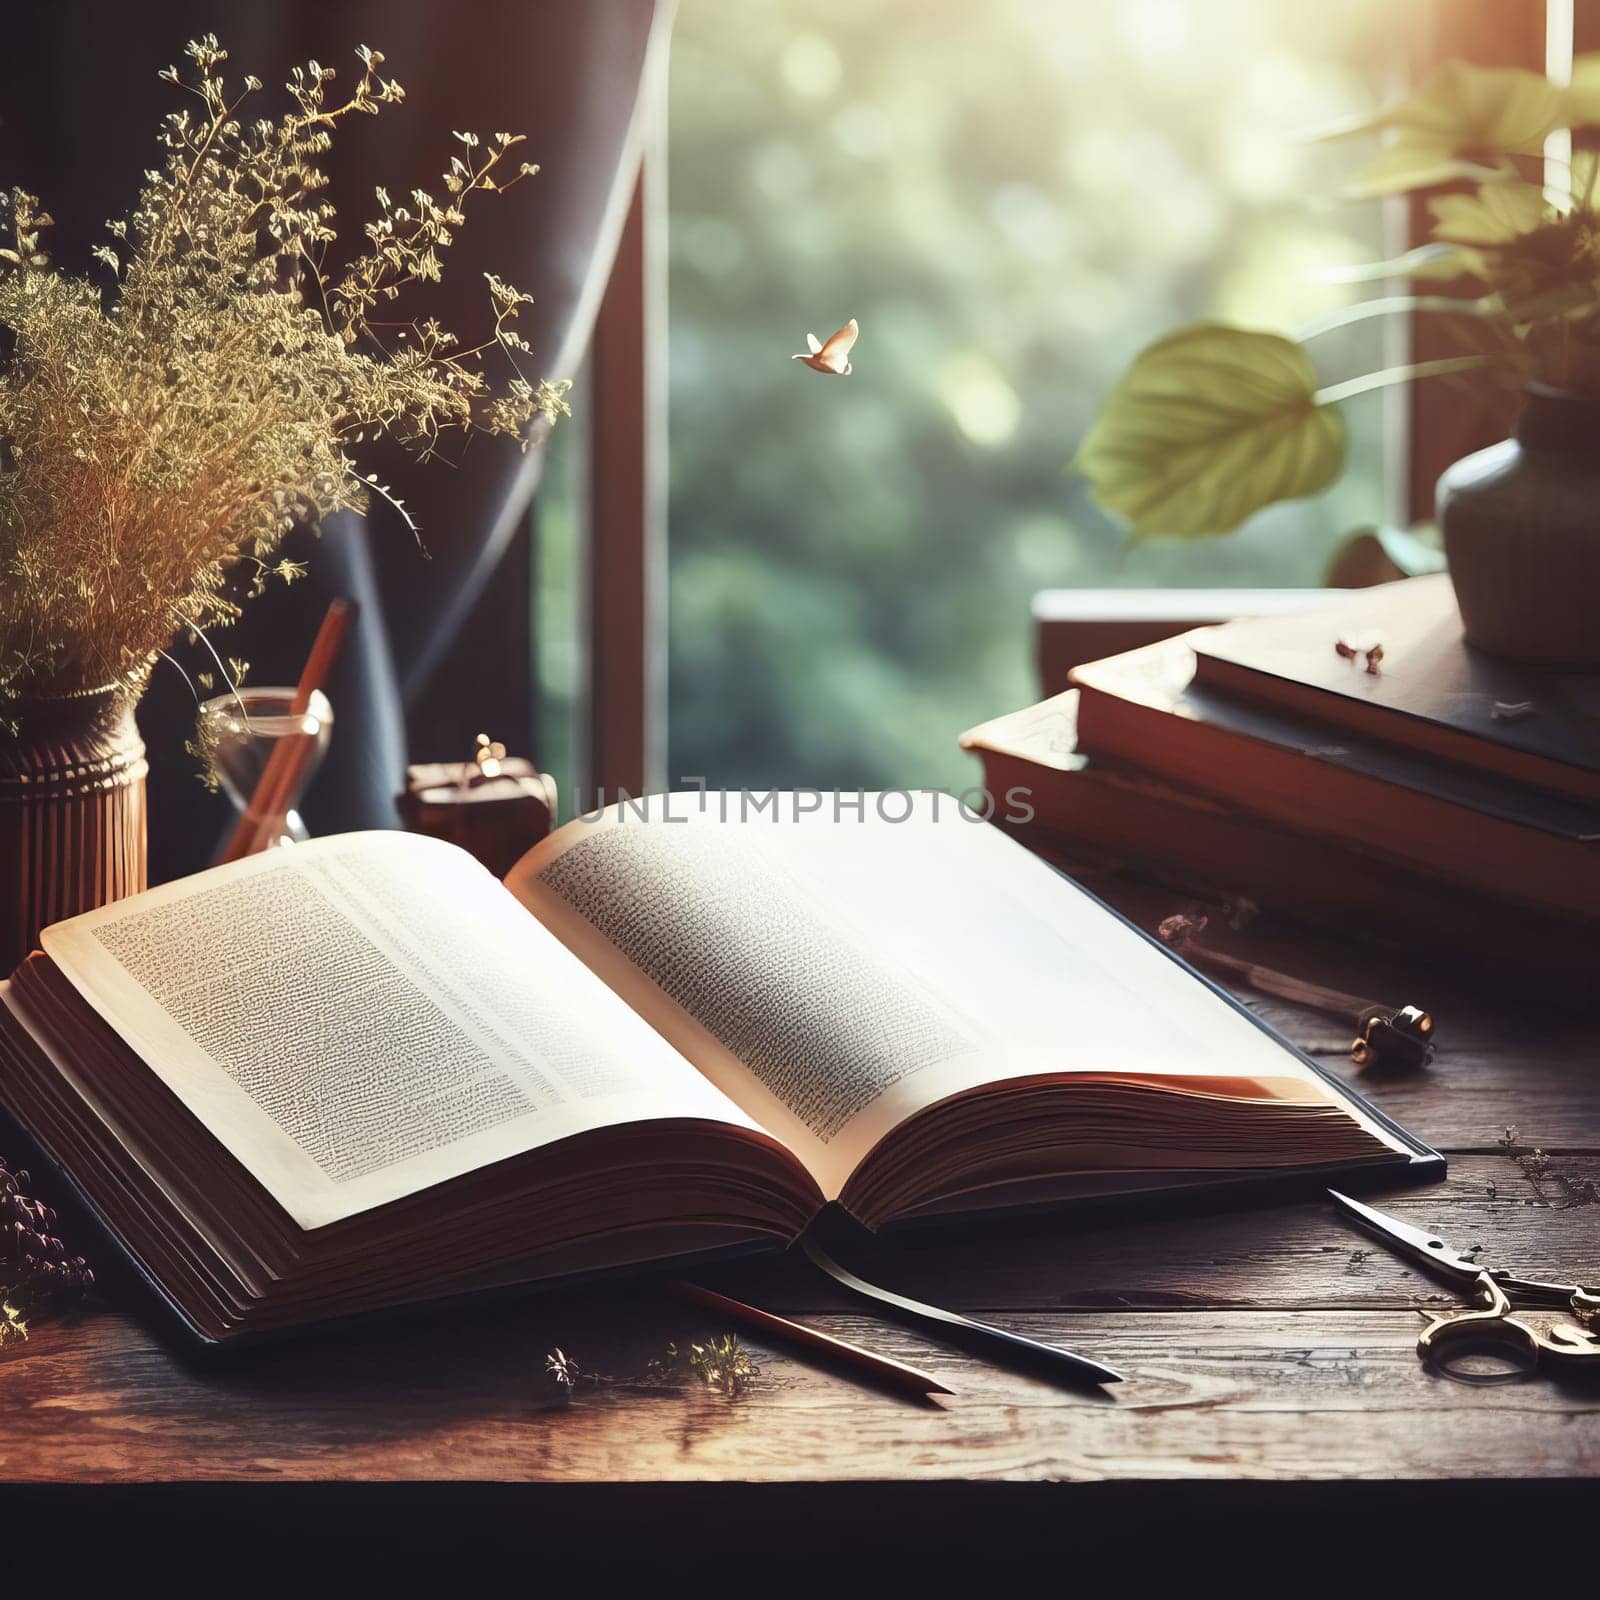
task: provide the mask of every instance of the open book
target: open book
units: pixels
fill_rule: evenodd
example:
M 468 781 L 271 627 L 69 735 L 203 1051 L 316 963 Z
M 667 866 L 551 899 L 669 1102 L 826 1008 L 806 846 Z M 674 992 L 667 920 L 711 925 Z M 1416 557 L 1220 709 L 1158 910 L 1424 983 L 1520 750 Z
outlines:
M 0 993 L 0 1095 L 191 1328 L 212 1341 L 471 1290 L 791 1240 L 832 1200 L 872 1228 L 914 1218 L 1237 1176 L 1437 1161 L 1179 962 L 1014 842 L 952 805 L 894 824 L 875 812 L 722 818 L 741 803 L 714 795 L 661 798 L 569 824 L 530 852 L 501 884 L 458 848 L 399 832 L 337 836 L 225 865 L 56 925 Z

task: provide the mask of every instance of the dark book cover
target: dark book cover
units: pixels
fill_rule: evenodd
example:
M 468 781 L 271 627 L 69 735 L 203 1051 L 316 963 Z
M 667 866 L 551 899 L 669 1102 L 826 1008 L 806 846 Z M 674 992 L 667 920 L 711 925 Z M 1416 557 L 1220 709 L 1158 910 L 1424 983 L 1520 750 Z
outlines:
M 1359 591 L 1325 611 L 1293 617 L 1250 618 L 1194 632 L 1189 637 L 1196 656 L 1194 687 L 1270 706 L 1584 802 L 1600 803 L 1600 676 L 1543 671 L 1489 655 L 1466 644 L 1448 575 L 1440 574 Z M 1366 650 L 1381 647 L 1374 671 L 1367 669 Z

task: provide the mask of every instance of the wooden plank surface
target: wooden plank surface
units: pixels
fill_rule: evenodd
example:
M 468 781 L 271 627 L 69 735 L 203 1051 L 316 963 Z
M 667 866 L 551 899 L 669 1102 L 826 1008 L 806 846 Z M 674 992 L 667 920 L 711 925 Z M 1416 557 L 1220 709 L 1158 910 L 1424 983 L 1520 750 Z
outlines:
M 1451 1290 L 1348 1225 L 1327 1202 L 1308 1201 L 1177 1216 L 1046 1219 L 960 1240 L 901 1247 L 893 1253 L 893 1288 L 974 1313 L 1092 1309 L 1364 1309 L 1450 1306 Z M 1513 1262 L 1530 1273 L 1587 1270 L 1590 1282 L 1600 1277 L 1600 1203 L 1566 1205 L 1553 1177 L 1534 1185 L 1510 1156 L 1454 1157 L 1447 1182 L 1383 1196 L 1382 1207 L 1418 1225 L 1436 1228 L 1465 1250 L 1478 1246 L 1485 1264 Z M 786 1312 L 849 1310 L 850 1299 L 829 1280 L 780 1261 L 751 1264 L 716 1280 L 727 1292 Z M 1578 1185 L 1600 1183 L 1600 1155 L 1552 1157 L 1552 1169 Z
M 1436 1060 L 1428 1072 L 1397 1076 L 1358 1072 L 1348 1063 L 1349 1027 L 1326 1015 L 1243 989 L 1238 998 L 1302 1049 L 1333 1067 L 1417 1135 L 1445 1152 L 1495 1150 L 1509 1125 L 1517 1127 L 1526 1142 L 1545 1149 L 1600 1149 L 1600 1028 L 1594 996 L 1574 996 L 1567 1011 L 1487 978 L 1459 981 L 1424 950 L 1396 949 L 1380 943 L 1376 929 L 1372 943 L 1265 922 L 1232 930 L 1212 907 L 1205 943 L 1306 979 L 1391 1005 L 1415 1004 L 1432 1013 L 1438 1023 Z M 1169 890 L 1085 876 L 1087 884 L 1152 933 L 1164 916 L 1195 905 Z
M 1588 1474 L 1600 1469 L 1600 1388 L 1569 1389 L 1534 1381 L 1485 1388 L 1441 1383 L 1415 1359 L 1416 1318 L 1401 1312 L 1104 1312 L 1071 1318 L 1071 1338 L 1128 1370 L 1130 1380 L 1106 1396 L 1065 1392 L 856 1316 L 826 1316 L 816 1325 L 922 1365 L 959 1392 L 923 1406 L 877 1394 L 773 1352 L 760 1351 L 761 1378 L 745 1395 L 607 1388 L 553 1405 L 537 1377 L 543 1342 L 557 1335 L 605 1360 L 623 1359 L 610 1310 L 565 1307 L 560 1316 L 489 1316 L 445 1338 L 325 1347 L 315 1362 L 286 1350 L 225 1377 L 179 1366 L 121 1317 L 101 1316 L 77 1330 L 50 1329 L 7 1368 L 7 1425 L 0 1446 L 0 1476 L 13 1481 L 405 1480 L 654 1482 L 704 1478 L 744 1480 L 1278 1478 L 1457 1478 Z M 1030 1312 L 1009 1319 L 1021 1332 L 1060 1338 L 1061 1318 Z
M 1600 1471 L 1600 1388 L 1532 1379 L 1480 1388 L 1427 1372 L 1414 1356 L 1419 1308 L 1449 1305 L 1448 1291 L 1348 1227 L 1325 1201 L 1309 1200 L 1215 1210 L 1187 1200 L 1167 1215 L 1085 1214 L 897 1248 L 888 1265 L 895 1285 L 1111 1361 L 1131 1377 L 1100 1396 L 1061 1391 L 866 1316 L 804 1262 L 778 1259 L 723 1272 L 717 1285 L 917 1364 L 959 1391 L 925 1407 L 893 1399 L 748 1340 L 762 1371 L 744 1396 L 623 1386 L 583 1391 L 563 1406 L 542 1375 L 544 1353 L 559 1345 L 585 1366 L 636 1373 L 665 1340 L 709 1331 L 675 1303 L 643 1287 L 557 1295 L 198 1364 L 120 1310 L 95 1308 L 0 1356 L 0 1480 L 34 1484 L 496 1483 L 696 1486 L 894 1483 L 916 1486 L 1120 1485 L 1154 1495 L 1164 1486 L 1419 1479 L 1447 1483 L 1578 1478 Z M 1600 1278 L 1600 1027 L 1485 991 L 1456 993 L 1425 965 L 1261 928 L 1216 936 L 1289 970 L 1393 1001 L 1415 999 L 1437 1012 L 1442 1048 L 1434 1068 L 1412 1077 L 1362 1079 L 1364 1090 L 1451 1157 L 1447 1182 L 1390 1196 L 1385 1206 L 1518 1268 Z M 1345 1030 L 1317 1014 L 1244 996 L 1299 1043 L 1336 1059 Z M 1155 893 L 1129 892 L 1122 903 L 1147 924 L 1174 906 Z

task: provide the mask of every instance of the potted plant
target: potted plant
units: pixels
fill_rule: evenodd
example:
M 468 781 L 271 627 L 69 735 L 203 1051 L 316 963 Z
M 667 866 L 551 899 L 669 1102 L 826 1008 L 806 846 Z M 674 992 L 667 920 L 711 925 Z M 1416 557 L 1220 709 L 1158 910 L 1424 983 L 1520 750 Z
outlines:
M 1267 504 L 1313 495 L 1335 482 L 1347 460 L 1341 403 L 1376 387 L 1479 370 L 1524 398 L 1514 437 L 1452 465 L 1438 484 L 1438 518 L 1468 640 L 1486 650 L 1555 669 L 1600 670 L 1600 325 L 1600 161 L 1589 151 L 1553 167 L 1554 182 L 1544 183 L 1544 150 L 1551 132 L 1600 124 L 1600 56 L 1580 58 L 1567 88 L 1527 71 L 1447 62 L 1402 104 L 1328 136 L 1384 132 L 1389 141 L 1356 183 L 1367 198 L 1430 190 L 1431 240 L 1397 261 L 1375 264 L 1368 277 L 1455 283 L 1461 294 L 1415 292 L 1367 300 L 1292 336 L 1213 323 L 1184 327 L 1140 352 L 1111 395 L 1076 457 L 1098 503 L 1126 521 L 1134 538 L 1226 534 Z M 1458 353 L 1321 387 L 1309 349 L 1318 334 L 1359 319 L 1398 313 L 1438 318 L 1461 348 Z
M 164 119 L 160 167 L 147 173 L 135 207 L 96 251 L 103 283 L 56 271 L 45 249 L 50 217 L 20 188 L 0 196 L 0 875 L 10 923 L 0 927 L 0 972 L 26 951 L 41 924 L 144 886 L 143 754 L 132 709 L 173 637 L 225 625 L 262 585 L 298 575 L 276 551 L 291 527 L 394 495 L 358 462 L 363 442 L 386 436 L 428 459 L 449 434 L 475 430 L 527 439 L 565 410 L 566 385 L 528 379 L 517 362 L 527 346 L 513 327 L 525 295 L 490 276 L 491 334 L 473 348 L 393 302 L 435 280 L 471 196 L 501 192 L 536 169 L 517 160 L 518 136 L 457 134 L 438 200 L 420 188 L 399 204 L 380 188 L 363 247 L 334 268 L 336 214 L 319 164 L 343 121 L 398 105 L 402 86 L 382 74 L 383 55 L 363 46 L 350 95 L 333 95 L 334 69 L 313 63 L 292 73 L 284 115 L 250 116 L 261 83 L 250 76 L 232 93 L 219 72 L 226 54 L 211 35 L 188 46 L 189 68 L 161 73 L 194 102 Z M 492 386 L 482 367 L 486 354 L 502 359 L 506 377 Z

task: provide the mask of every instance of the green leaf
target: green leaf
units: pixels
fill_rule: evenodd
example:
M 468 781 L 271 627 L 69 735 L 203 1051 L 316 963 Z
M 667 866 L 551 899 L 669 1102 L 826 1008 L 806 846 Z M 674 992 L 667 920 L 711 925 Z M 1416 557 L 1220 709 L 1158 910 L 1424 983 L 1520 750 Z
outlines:
M 1429 199 L 1428 206 L 1435 220 L 1432 231 L 1436 240 L 1454 244 L 1485 247 L 1504 245 L 1542 225 L 1549 213 L 1542 188 L 1522 182 L 1483 185 L 1473 194 L 1452 194 Z
M 1593 210 L 1600 185 L 1600 152 L 1591 149 L 1575 150 L 1566 168 L 1564 183 L 1561 178 L 1560 163 L 1546 163 L 1556 168 L 1552 190 L 1552 205 L 1555 212 L 1566 215 L 1576 210 Z
M 1591 52 L 1574 57 L 1570 83 L 1564 94 L 1564 121 L 1575 128 L 1593 126 L 1600 123 L 1600 53 Z
M 1340 127 L 1326 137 L 1342 138 L 1373 132 L 1392 132 L 1393 139 L 1356 180 L 1356 192 L 1370 196 L 1427 187 L 1470 173 L 1459 170 L 1460 163 L 1496 163 L 1511 155 L 1540 155 L 1546 135 L 1566 122 L 1572 96 L 1540 74 L 1516 68 L 1485 67 L 1453 59 L 1435 68 L 1412 95 L 1370 119 Z
M 1515 170 L 1508 164 L 1492 167 L 1455 158 L 1447 152 L 1423 141 L 1401 140 L 1387 146 L 1349 183 L 1339 190 L 1340 197 L 1349 200 L 1381 199 L 1463 181 L 1480 182 L 1512 177 Z
M 1337 478 L 1345 462 L 1346 434 L 1341 416 L 1317 403 L 1315 372 L 1303 349 L 1280 335 L 1206 322 L 1178 331 L 1143 350 L 1120 381 L 1080 449 L 1075 465 L 1088 476 L 1096 502 L 1128 523 L 1134 539 L 1163 535 L 1191 538 L 1230 532 L 1262 506 L 1319 493 Z
M 1389 130 L 1427 140 L 1463 158 L 1487 154 L 1541 154 L 1545 137 L 1560 121 L 1567 102 L 1562 90 L 1542 74 L 1518 68 L 1484 66 L 1461 60 L 1449 60 L 1434 68 L 1411 95 L 1367 119 L 1342 125 L 1325 137 L 1342 138 Z

